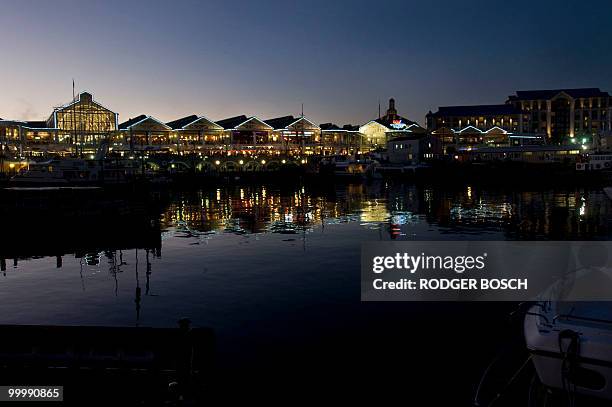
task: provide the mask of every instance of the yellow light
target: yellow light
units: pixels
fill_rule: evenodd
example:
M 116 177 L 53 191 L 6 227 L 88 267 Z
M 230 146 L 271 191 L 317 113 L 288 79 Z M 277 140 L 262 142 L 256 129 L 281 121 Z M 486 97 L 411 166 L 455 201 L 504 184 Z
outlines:
M 262 160 L 261 163 L 263 165 L 265 165 L 266 161 L 267 160 Z
M 239 163 L 241 165 L 243 165 L 244 161 L 242 160 L 240 160 Z
M 305 158 L 304 160 L 303 158 L 301 161 L 302 164 L 305 164 L 306 162 Z
M 14 163 L 10 163 L 9 166 L 9 168 L 13 169 L 14 167 L 15 169 L 15 164 Z
M 219 159 L 218 161 L 217 159 L 215 162 L 216 165 L 219 165 L 220 163 Z
M 280 162 L 283 164 L 287 163 L 286 162 L 286 160 L 284 159 Z

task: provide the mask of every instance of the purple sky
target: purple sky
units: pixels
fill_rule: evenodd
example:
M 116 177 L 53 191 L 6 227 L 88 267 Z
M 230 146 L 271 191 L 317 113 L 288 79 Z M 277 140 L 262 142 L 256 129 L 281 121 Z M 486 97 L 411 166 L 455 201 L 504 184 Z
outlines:
M 607 1 L 573 2 L 566 4 L 556 1 L 360 1 L 213 1 L 61 1 L 3 0 L 0 6 L 0 79 L 0 117 L 27 120 L 46 119 L 54 106 L 70 101 L 74 77 L 77 90 L 89 90 L 99 102 L 119 113 L 121 122 L 144 112 L 166 121 L 194 113 L 216 120 L 240 114 L 256 115 L 264 119 L 299 112 L 303 102 L 306 115 L 319 123 L 327 122 L 360 124 L 377 116 L 379 98 L 385 108 L 388 98 L 394 96 L 399 113 L 422 124 L 427 111 L 441 105 L 501 103 L 516 90 L 571 87 L 599 87 L 612 92 L 611 2 Z

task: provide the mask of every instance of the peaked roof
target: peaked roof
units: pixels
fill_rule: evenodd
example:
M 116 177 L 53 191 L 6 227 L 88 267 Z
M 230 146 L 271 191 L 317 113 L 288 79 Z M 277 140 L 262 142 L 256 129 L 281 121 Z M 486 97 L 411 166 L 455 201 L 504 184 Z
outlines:
M 119 124 L 119 126 L 118 126 L 120 130 L 124 130 L 137 123 L 147 118 L 147 116 L 143 114 L 138 116 L 137 116 Z
M 540 90 L 517 91 L 515 95 L 510 96 L 508 100 L 527 100 L 550 99 L 562 92 L 566 93 L 573 98 L 605 97 L 609 96 L 608 92 L 603 92 L 598 88 L 575 88 L 573 89 L 562 89 Z
M 387 116 L 373 120 L 376 122 L 388 128 L 389 129 L 396 129 L 391 125 L 393 124 L 397 121 L 399 121 L 406 124 L 406 127 L 410 127 L 413 125 L 420 126 L 415 122 L 401 116 L 397 115 L 396 115 L 392 118 L 388 118 Z
M 309 123 L 313 126 L 318 127 L 316 124 L 309 120 L 304 116 L 295 117 L 291 115 L 287 116 L 284 116 L 276 118 L 265 120 L 264 122 L 275 129 L 285 129 L 294 124 L 299 122 L 303 120 Z
M 522 111 L 509 104 L 496 104 L 492 105 L 480 105 L 458 106 L 447 106 L 439 107 L 438 111 L 435 113 L 428 114 L 428 116 L 479 116 L 502 115 L 520 114 Z
M 221 126 L 225 129 L 231 129 L 248 120 L 248 117 L 245 115 L 241 115 L 239 116 L 232 117 L 222 120 L 216 121 L 217 124 Z
M 263 121 L 267 124 L 275 129 L 282 129 L 287 127 L 293 123 L 297 120 L 294 116 L 290 115 L 288 116 L 284 116 L 276 118 L 265 120 Z
M 169 130 L 172 128 L 167 125 L 159 120 L 151 116 L 144 115 L 140 115 L 136 117 L 125 122 L 120 124 L 119 127 L 120 130 L 127 130 L 136 125 L 142 122 L 149 120 L 153 121 L 165 128 L 165 129 Z
M 215 123 L 221 126 L 225 129 L 235 129 L 250 121 L 257 121 L 264 125 L 264 126 L 268 127 L 272 129 L 272 126 L 255 116 L 248 117 L 244 115 L 238 116 L 218 121 Z
M 198 115 L 191 115 L 181 118 L 177 119 L 173 121 L 168 122 L 165 124 L 173 129 L 178 129 L 182 128 L 188 124 L 192 123 L 198 119 Z

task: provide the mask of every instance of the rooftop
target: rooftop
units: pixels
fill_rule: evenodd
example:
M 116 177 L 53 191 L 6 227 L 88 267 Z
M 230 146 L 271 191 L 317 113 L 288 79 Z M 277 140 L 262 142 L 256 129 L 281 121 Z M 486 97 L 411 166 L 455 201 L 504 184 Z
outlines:
M 216 121 L 216 123 L 225 129 L 230 129 L 234 128 L 244 122 L 248 120 L 248 117 L 245 115 L 240 115 L 238 116 L 237 116 Z
M 165 124 L 175 130 L 178 129 L 182 128 L 198 119 L 198 115 L 190 115 L 182 118 L 177 119 L 173 121 L 168 122 Z
M 147 116 L 143 114 L 138 116 L 137 116 L 119 124 L 119 126 L 118 126 L 120 130 L 124 130 L 136 123 L 143 120 L 147 118 Z
M 286 116 L 284 116 L 276 118 L 265 120 L 263 121 L 267 124 L 275 129 L 281 129 L 285 128 L 296 121 L 297 120 L 294 116 L 290 115 Z
M 457 106 L 446 106 L 440 107 L 436 113 L 435 112 L 428 115 L 436 117 L 445 116 L 482 116 L 505 115 L 520 114 L 522 111 L 509 104 L 494 104 L 492 105 L 479 105 Z
M 540 90 L 535 90 L 517 91 L 515 95 L 509 96 L 509 100 L 537 100 L 550 99 L 562 92 L 566 93 L 573 98 L 607 97 L 609 96 L 608 92 L 603 92 L 598 88 L 576 88 L 572 89 L 562 89 Z

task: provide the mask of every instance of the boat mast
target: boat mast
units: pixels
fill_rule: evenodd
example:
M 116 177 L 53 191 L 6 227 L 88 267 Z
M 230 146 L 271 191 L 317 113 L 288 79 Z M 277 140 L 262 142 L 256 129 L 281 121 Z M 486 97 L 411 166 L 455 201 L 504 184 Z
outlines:
M 79 155 L 79 147 L 77 138 L 76 123 L 76 113 L 75 108 L 76 110 L 75 101 L 75 82 L 73 77 L 72 82 L 72 131 L 73 135 L 72 136 L 75 147 L 75 152 L 78 157 Z

